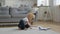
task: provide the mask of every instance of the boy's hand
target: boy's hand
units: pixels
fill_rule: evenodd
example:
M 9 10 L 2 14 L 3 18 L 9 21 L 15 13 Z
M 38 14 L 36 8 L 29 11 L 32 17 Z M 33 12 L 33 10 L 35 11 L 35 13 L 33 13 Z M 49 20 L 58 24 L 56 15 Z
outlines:
M 32 29 L 32 27 L 29 28 Z

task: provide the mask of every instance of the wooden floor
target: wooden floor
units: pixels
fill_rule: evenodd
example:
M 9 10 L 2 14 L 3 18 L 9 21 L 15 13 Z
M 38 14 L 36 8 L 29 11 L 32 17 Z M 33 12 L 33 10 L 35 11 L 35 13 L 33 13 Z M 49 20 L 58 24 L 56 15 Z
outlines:
M 51 21 L 47 22 L 43 21 L 37 21 L 39 22 L 34 22 L 33 25 L 39 25 L 45 27 L 51 27 L 52 30 L 60 33 L 60 23 L 54 22 L 49 22 Z M 15 27 L 17 26 L 12 26 Z
M 51 27 L 52 30 L 60 33 L 60 23 L 54 22 L 50 22 L 40 21 L 38 22 L 34 22 L 34 25 L 39 25 L 45 27 Z

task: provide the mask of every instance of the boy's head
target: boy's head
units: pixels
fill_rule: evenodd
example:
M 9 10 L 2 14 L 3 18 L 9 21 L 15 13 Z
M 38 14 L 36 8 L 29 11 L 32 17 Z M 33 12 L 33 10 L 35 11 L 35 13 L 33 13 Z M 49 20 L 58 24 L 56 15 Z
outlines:
M 32 21 L 33 18 L 34 20 L 35 16 L 31 11 L 30 13 L 28 13 L 27 17 L 30 22 Z
M 28 13 L 27 17 L 33 19 L 31 18 L 35 18 L 35 15 L 32 13 Z

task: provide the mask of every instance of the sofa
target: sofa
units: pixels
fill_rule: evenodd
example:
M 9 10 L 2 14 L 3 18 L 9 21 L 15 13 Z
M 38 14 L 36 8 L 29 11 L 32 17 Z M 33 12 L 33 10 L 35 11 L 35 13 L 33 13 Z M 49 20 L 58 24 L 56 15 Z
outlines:
M 0 7 L 0 22 L 18 22 L 23 18 L 27 16 L 27 14 L 30 10 L 30 8 L 24 7 L 25 8 L 21 8 L 9 7 Z

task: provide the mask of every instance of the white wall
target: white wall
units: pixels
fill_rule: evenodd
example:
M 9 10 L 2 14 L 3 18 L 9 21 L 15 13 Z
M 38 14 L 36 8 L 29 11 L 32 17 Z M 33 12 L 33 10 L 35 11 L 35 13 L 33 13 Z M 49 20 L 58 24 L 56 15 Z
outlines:
M 55 0 L 49 0 L 49 6 L 53 6 L 54 4 L 53 5 L 54 1 Z
M 1 6 L 5 5 L 5 0 L 0 0 Z
M 52 18 L 52 20 L 55 22 L 60 22 L 60 8 L 58 6 L 54 6 L 54 0 L 49 0 L 49 6 L 52 6 L 50 7 Z
M 60 22 L 60 10 L 59 6 L 54 6 L 53 9 L 53 21 L 58 22 Z
M 5 6 L 17 7 L 19 7 L 21 5 L 27 5 L 31 6 L 35 3 L 37 3 L 37 0 L 5 0 Z

